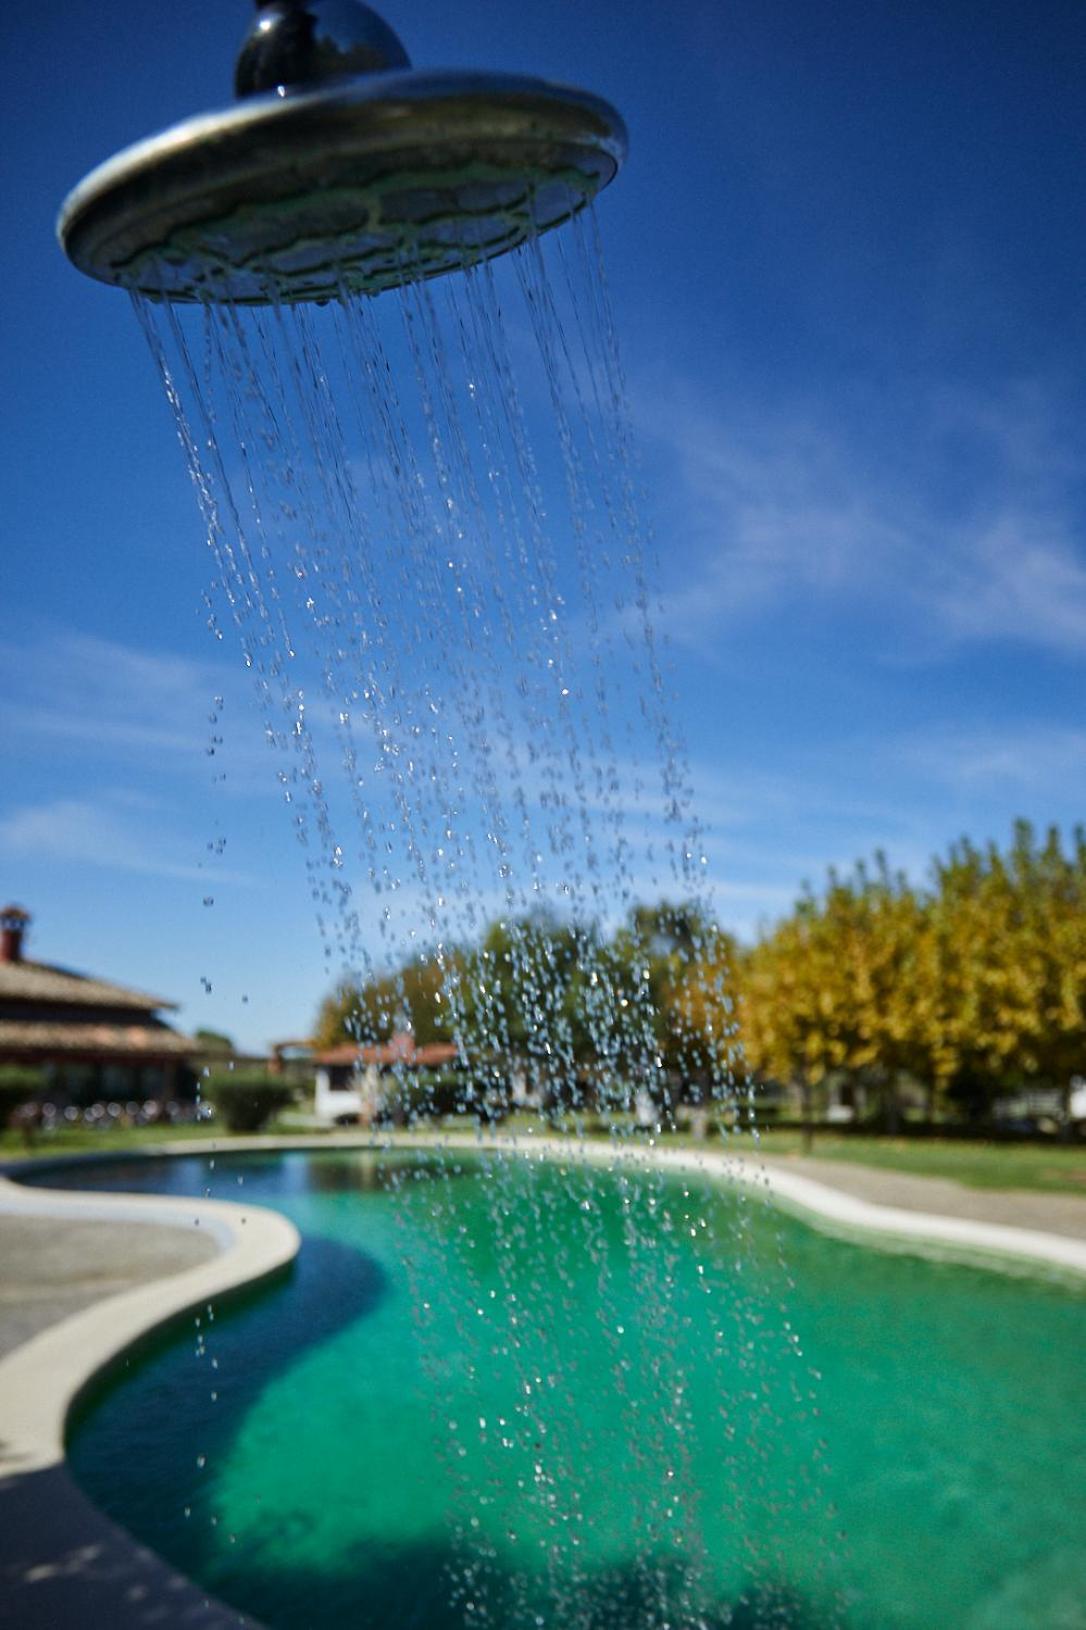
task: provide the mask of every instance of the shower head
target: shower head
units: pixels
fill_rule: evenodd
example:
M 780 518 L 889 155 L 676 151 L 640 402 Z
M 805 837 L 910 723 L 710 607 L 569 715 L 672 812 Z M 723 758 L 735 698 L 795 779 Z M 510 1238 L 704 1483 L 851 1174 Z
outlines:
M 483 73 L 414 71 L 395 33 L 358 0 L 257 0 L 257 18 L 241 49 L 236 72 L 237 106 L 221 113 L 197 116 L 130 148 L 93 170 L 65 201 L 58 222 L 59 241 L 74 264 L 89 275 L 160 300 L 260 303 L 328 300 L 345 291 L 371 293 L 487 260 L 570 218 L 613 178 L 626 153 L 626 132 L 619 113 L 597 96 L 531 78 Z

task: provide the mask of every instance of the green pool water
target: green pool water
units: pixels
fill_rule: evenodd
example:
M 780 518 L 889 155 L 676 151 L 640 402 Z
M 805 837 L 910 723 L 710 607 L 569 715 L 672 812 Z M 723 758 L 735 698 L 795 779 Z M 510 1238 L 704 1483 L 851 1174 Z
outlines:
M 227 1601 L 276 1627 L 538 1627 L 593 1630 L 784 1627 L 800 1630 L 1069 1630 L 1086 1625 L 1086 1468 L 1082 1400 L 1086 1298 L 1068 1286 L 874 1251 L 830 1239 L 758 1202 L 689 1178 L 640 1178 L 523 1161 L 320 1153 L 116 1164 L 63 1177 L 78 1186 L 214 1195 L 273 1205 L 297 1222 L 305 1244 L 291 1278 L 176 1334 L 128 1365 L 86 1408 L 69 1445 L 77 1479 L 112 1516 Z

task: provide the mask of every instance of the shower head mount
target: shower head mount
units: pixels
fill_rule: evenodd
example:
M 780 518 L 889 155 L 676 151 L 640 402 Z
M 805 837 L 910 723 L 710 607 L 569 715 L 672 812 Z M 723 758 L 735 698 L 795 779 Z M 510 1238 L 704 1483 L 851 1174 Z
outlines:
M 227 111 L 190 119 L 121 153 L 92 172 L 65 201 L 57 228 L 61 244 L 76 266 L 93 277 L 161 300 L 261 303 L 325 300 L 346 292 L 371 293 L 492 258 L 572 217 L 613 179 L 626 153 L 626 130 L 610 104 L 589 93 L 526 77 L 485 73 L 415 71 L 393 30 L 359 0 L 258 0 L 256 16 L 243 42 L 234 74 L 238 103 Z

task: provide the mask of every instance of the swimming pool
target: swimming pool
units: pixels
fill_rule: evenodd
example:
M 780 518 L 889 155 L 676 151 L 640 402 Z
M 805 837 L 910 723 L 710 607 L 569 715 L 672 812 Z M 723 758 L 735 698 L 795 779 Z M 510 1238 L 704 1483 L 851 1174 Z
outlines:
M 112 1376 L 74 1423 L 69 1454 L 77 1479 L 104 1510 L 210 1590 L 273 1627 L 504 1626 L 780 1626 L 858 1630 L 1071 1630 L 1084 1624 L 1086 1469 L 1079 1400 L 1086 1297 L 1063 1285 L 874 1251 L 833 1240 L 736 1192 L 690 1177 L 645 1177 L 514 1159 L 337 1151 L 125 1162 L 42 1174 L 49 1185 L 226 1197 L 272 1205 L 292 1217 L 305 1240 L 293 1276 L 162 1341 Z

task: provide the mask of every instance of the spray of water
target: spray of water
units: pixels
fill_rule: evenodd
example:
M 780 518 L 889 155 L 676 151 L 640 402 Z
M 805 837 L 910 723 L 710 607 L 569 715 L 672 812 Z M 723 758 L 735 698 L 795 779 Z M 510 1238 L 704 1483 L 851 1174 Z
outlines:
M 205 524 L 218 627 L 232 626 L 251 675 L 278 786 L 297 834 L 331 973 L 363 986 L 412 958 L 433 982 L 486 1159 L 491 1238 L 461 1242 L 469 1280 L 473 1251 L 498 1261 L 500 1287 L 457 1312 L 465 1360 L 499 1378 L 508 1401 L 495 1418 L 449 1424 L 434 1374 L 434 1440 L 460 1491 L 449 1524 L 460 1562 L 448 1588 L 468 1625 L 488 1625 L 488 1553 L 478 1534 L 478 1508 L 511 1479 L 542 1554 L 524 1555 L 511 1531 L 502 1570 L 516 1578 L 516 1624 L 586 1627 L 609 1623 L 580 1562 L 585 1487 L 606 1471 L 584 1452 L 584 1425 L 563 1407 L 563 1380 L 584 1339 L 606 1344 L 618 1393 L 639 1377 L 629 1434 L 628 1534 L 637 1559 L 640 1623 L 660 1629 L 704 1623 L 708 1588 L 695 1460 L 709 1441 L 727 1466 L 735 1530 L 744 1536 L 749 1597 L 774 1624 L 773 1584 L 788 1573 L 778 1540 L 748 1522 L 763 1468 L 788 1420 L 765 1378 L 771 1354 L 791 1349 L 778 1306 L 780 1264 L 754 1262 L 743 1199 L 728 1215 L 729 1252 L 698 1252 L 709 1220 L 693 1192 L 638 1158 L 685 1104 L 701 1105 L 725 1136 L 752 1132 L 753 1106 L 726 1016 L 711 1033 L 673 1013 L 667 1058 L 648 965 L 653 933 L 685 934 L 688 966 L 712 965 L 703 846 L 652 617 L 653 560 L 640 515 L 627 401 L 594 218 L 589 211 L 562 233 L 438 283 L 411 283 L 375 302 L 344 296 L 324 307 L 134 304 L 164 382 Z M 566 1145 L 569 1184 L 524 1193 L 523 1164 L 556 1120 L 606 1136 L 623 1193 L 618 1233 L 604 1226 L 578 1139 Z M 692 1297 L 713 1301 L 721 1404 L 709 1420 L 691 1411 L 689 1372 L 682 1313 Z M 595 1265 L 599 1293 L 591 1332 L 563 1324 L 563 1285 L 573 1276 L 555 1206 L 582 1212 L 578 1247 Z M 456 1184 L 404 1179 L 403 1205 L 434 1220 L 434 1240 L 457 1240 Z M 358 1043 L 384 1041 L 409 1008 L 406 989 L 392 977 L 383 1012 L 356 1015 Z M 432 1123 L 441 1105 L 402 1067 L 391 1091 L 408 1121 Z M 618 955 L 614 934 L 642 901 L 677 902 Z M 441 1264 L 412 1263 L 421 1350 Z M 518 1136 L 494 1141 L 490 1126 L 514 1083 Z M 639 1329 L 623 1327 L 617 1277 L 638 1284 Z M 535 1283 L 515 1282 L 501 1264 L 530 1255 L 540 1265 Z M 798 1368 L 783 1394 L 797 1412 L 810 1404 Z M 727 1015 L 726 992 L 713 988 L 697 1006 Z M 818 1499 L 797 1473 L 796 1502 Z

